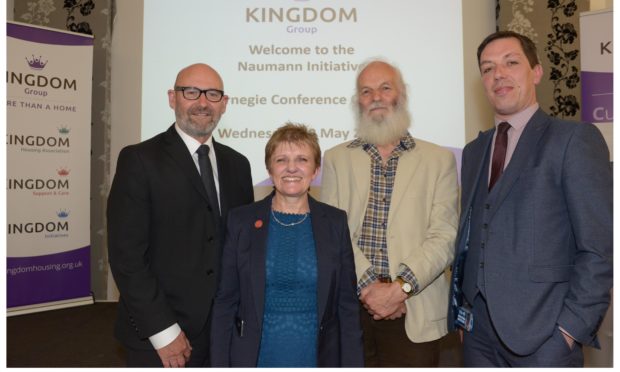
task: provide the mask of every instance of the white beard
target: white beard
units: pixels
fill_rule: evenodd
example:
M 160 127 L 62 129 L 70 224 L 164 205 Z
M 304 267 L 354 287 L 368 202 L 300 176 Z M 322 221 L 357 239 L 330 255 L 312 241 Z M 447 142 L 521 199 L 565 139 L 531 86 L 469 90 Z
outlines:
M 373 119 L 363 114 L 359 108 L 356 110 L 357 124 L 356 133 L 357 137 L 368 143 L 373 144 L 377 146 L 381 146 L 396 142 L 405 136 L 411 124 L 411 117 L 405 103 L 399 102 L 395 107 L 393 112 L 378 120 Z

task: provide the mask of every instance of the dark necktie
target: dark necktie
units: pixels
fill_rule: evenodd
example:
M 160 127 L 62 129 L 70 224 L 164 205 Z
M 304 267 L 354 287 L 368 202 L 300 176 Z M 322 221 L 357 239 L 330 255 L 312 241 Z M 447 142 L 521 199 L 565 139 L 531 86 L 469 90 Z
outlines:
M 200 171 L 202 180 L 206 189 L 209 202 L 219 217 L 220 213 L 217 192 L 216 190 L 212 167 L 208 154 L 210 149 L 208 145 L 202 144 L 196 152 L 198 155 Z
M 495 141 L 494 149 L 492 157 L 491 170 L 491 176 L 488 189 L 490 192 L 494 185 L 501 176 L 503 172 L 505 161 L 508 138 L 507 137 L 507 130 L 511 127 L 509 123 L 505 122 L 501 122 L 498 126 L 497 131 L 497 135 Z

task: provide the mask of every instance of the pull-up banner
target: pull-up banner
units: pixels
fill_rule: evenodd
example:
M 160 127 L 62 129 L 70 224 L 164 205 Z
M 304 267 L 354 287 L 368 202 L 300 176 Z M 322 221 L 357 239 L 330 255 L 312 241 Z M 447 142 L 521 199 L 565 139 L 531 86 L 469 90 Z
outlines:
M 93 40 L 91 36 L 7 21 L 7 123 L 6 134 L 7 156 L 7 298 L 8 316 L 43 310 L 92 303 L 90 292 L 90 152 Z
M 582 121 L 594 123 L 601 131 L 611 152 L 610 154 L 613 158 L 613 34 L 613 9 L 586 12 L 580 13 L 581 69 L 582 107 Z

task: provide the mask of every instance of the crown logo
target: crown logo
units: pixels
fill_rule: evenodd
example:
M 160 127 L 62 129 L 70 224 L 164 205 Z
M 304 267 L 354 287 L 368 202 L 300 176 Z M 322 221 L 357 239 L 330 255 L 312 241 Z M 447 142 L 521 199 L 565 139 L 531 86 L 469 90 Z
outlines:
M 60 210 L 56 212 L 56 213 L 59 218 L 63 218 L 63 219 L 68 217 L 69 216 L 69 212 L 63 209 Z
M 28 57 L 25 58 L 30 68 L 36 70 L 42 70 L 46 65 L 48 61 L 47 60 L 44 62 L 42 61 L 42 57 L 37 58 L 33 55 L 32 54 L 32 59 L 28 59 Z
M 70 130 L 70 128 L 66 126 L 65 127 L 64 125 L 59 128 L 58 127 L 58 132 L 61 134 L 69 134 Z
M 59 168 L 61 169 L 57 169 L 57 174 L 60 176 L 68 176 L 70 172 L 71 171 L 67 169 L 64 167 Z

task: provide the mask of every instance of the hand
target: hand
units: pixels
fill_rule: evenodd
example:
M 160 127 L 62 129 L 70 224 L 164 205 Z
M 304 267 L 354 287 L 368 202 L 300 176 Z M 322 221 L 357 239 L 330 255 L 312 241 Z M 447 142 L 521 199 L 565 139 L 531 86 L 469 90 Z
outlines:
M 399 283 L 383 283 L 376 281 L 362 289 L 360 295 L 360 299 L 365 309 L 372 315 L 374 320 L 381 320 L 395 313 L 408 297 L 402 290 Z
M 393 320 L 397 319 L 401 317 L 406 314 L 406 306 L 404 302 L 402 303 L 401 303 L 397 310 L 392 314 L 385 318 L 383 319 Z
M 190 344 L 183 331 L 169 344 L 162 348 L 157 350 L 157 352 L 161 360 L 164 367 L 184 367 L 186 362 L 189 361 L 192 349 Z

